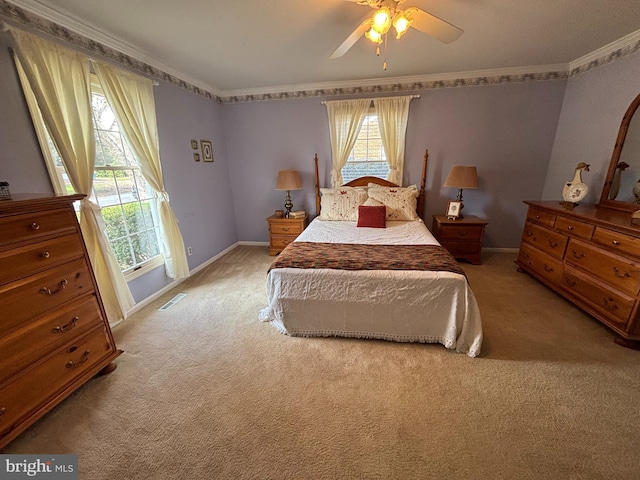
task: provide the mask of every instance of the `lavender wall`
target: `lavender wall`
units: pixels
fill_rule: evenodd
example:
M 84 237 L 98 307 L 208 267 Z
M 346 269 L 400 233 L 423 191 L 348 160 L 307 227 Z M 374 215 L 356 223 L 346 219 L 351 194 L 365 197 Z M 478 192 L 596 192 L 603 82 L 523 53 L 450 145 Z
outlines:
M 574 171 L 577 164 L 582 161 L 590 164 L 590 171 L 583 174 L 582 179 L 590 187 L 584 202 L 598 202 L 612 155 L 621 121 L 626 110 L 635 97 L 640 93 L 640 53 L 636 53 L 576 76 L 569 80 L 566 91 L 553 150 L 543 192 L 543 198 L 549 200 L 561 199 L 563 183 L 573 178 Z
M 406 144 L 404 184 L 419 183 L 425 149 L 429 149 L 426 214 L 428 226 L 432 214 L 443 214 L 448 201 L 455 198 L 456 191 L 440 187 L 453 164 L 476 165 L 480 176 L 480 189 L 464 191 L 465 213 L 486 217 L 490 223 L 486 231 L 485 247 L 518 247 L 526 211 L 522 199 L 539 198 L 542 192 L 565 88 L 565 81 L 550 81 L 423 91 L 411 104 Z M 313 188 L 313 154 L 319 153 L 321 184 L 329 186 L 331 156 L 326 108 L 318 98 L 224 105 L 225 135 L 232 163 L 230 169 L 239 240 L 268 241 L 268 234 L 265 219 L 284 203 L 284 193 L 273 190 L 277 171 L 284 168 L 296 168 L 302 173 L 303 191 L 292 192 L 294 209 L 302 208 L 314 213 L 315 207 Z

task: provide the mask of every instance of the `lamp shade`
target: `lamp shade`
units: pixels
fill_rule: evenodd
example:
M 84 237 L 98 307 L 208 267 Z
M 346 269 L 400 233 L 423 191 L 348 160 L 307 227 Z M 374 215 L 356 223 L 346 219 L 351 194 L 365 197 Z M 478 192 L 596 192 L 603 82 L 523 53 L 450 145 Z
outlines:
M 302 183 L 299 175 L 297 170 L 282 170 L 278 172 L 275 190 L 298 190 L 302 188 Z
M 476 166 L 453 166 L 443 185 L 445 187 L 449 187 L 461 189 L 474 189 L 478 188 L 478 180 Z

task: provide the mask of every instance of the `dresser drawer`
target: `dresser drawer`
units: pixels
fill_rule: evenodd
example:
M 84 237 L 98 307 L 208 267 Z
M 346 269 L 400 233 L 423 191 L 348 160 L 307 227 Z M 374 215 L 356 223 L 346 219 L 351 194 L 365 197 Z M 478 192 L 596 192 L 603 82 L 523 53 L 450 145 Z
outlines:
M 527 215 L 527 220 L 536 223 L 542 224 L 550 227 L 554 227 L 555 222 L 556 218 L 556 214 L 534 207 L 529 207 Z
M 560 281 L 563 270 L 563 266 L 562 262 L 545 254 L 540 251 L 525 244 L 522 244 L 519 251 L 518 262 L 522 267 L 542 277 L 552 284 L 557 285 Z
M 554 229 L 563 233 L 583 238 L 583 239 L 590 240 L 594 231 L 594 226 L 589 224 L 565 217 L 561 216 L 557 216 L 555 223 Z
M 457 226 L 453 225 L 443 225 L 440 231 L 439 237 L 443 240 L 451 240 L 472 241 L 476 242 L 482 238 L 484 226 L 480 225 L 476 226 L 472 225 Z
M 0 218 L 0 245 L 22 242 L 34 238 L 55 234 L 76 233 L 76 221 L 74 212 L 70 209 L 61 209 L 49 211 L 17 215 Z
M 638 294 L 640 287 L 640 265 L 630 261 L 627 259 L 605 251 L 597 247 L 575 239 L 572 239 L 569 244 L 566 257 L 566 262 L 577 266 L 582 269 L 592 273 L 603 281 L 623 292 L 633 296 Z
M 586 302 L 590 304 L 604 315 L 615 325 L 621 328 L 625 328 L 635 304 L 635 299 L 624 294 L 608 288 L 601 283 L 571 267 L 567 266 L 562 277 L 561 287 L 566 290 L 581 297 Z
M 68 345 L 26 373 L 0 388 L 0 411 L 4 412 L 0 417 L 0 436 L 14 429 L 16 423 L 26 416 L 32 413 L 49 399 L 60 393 L 71 383 L 90 370 L 111 353 L 115 352 L 115 348 L 111 343 L 103 327 L 94 330 L 89 334 Z
M 603 245 L 612 250 L 614 250 L 640 258 L 640 238 L 630 236 L 600 227 L 596 227 L 593 237 L 593 241 Z
M 24 327 L 7 335 L 3 335 L 0 340 L 0 384 L 11 376 L 17 373 L 44 356 L 99 324 L 103 321 L 97 298 L 92 295 L 81 298 L 51 315 L 35 319 Z
M 59 266 L 10 283 L 0 286 L 0 298 L 3 311 L 0 317 L 0 333 L 3 333 L 34 317 L 56 308 L 80 296 L 94 291 L 93 279 L 83 258 Z
M 77 258 L 84 257 L 83 247 L 77 234 L 73 234 L 33 244 L 29 244 L 9 250 L 0 251 L 0 285 L 8 282 L 68 261 Z
M 568 242 L 568 237 L 552 230 L 539 226 L 527 221 L 524 228 L 522 241 L 532 245 L 546 253 L 557 259 L 562 259 Z
M 270 230 L 273 235 L 292 235 L 296 237 L 303 232 L 304 228 L 304 224 L 301 220 L 301 222 L 289 222 L 285 223 L 277 222 L 271 222 L 270 226 Z

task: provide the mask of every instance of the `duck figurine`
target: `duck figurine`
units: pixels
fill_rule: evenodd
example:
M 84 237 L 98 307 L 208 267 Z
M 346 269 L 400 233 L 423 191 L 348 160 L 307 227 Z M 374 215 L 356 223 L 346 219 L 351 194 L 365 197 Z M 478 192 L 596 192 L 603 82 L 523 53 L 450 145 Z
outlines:
M 567 202 L 575 204 L 584 198 L 588 191 L 588 186 L 582 182 L 581 175 L 583 171 L 589 171 L 589 167 L 590 165 L 580 161 L 576 167 L 574 177 L 573 179 L 565 184 L 562 191 L 563 199 Z

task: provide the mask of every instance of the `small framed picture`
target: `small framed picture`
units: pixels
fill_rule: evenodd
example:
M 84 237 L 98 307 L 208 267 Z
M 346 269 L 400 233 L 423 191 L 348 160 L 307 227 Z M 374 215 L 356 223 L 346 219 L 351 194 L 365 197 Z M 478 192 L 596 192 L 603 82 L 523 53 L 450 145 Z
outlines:
M 198 148 L 198 144 L 197 140 L 191 140 L 191 145 L 193 150 L 197 150 Z
M 462 202 L 458 201 L 449 201 L 446 214 L 448 219 L 454 219 L 459 218 Z
M 211 141 L 203 140 L 200 141 L 201 145 L 201 148 L 203 160 L 205 162 L 213 162 L 212 144 Z
M 198 153 L 193 153 L 194 161 L 196 162 L 200 162 L 200 154 Z

